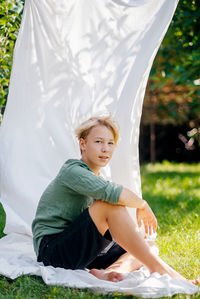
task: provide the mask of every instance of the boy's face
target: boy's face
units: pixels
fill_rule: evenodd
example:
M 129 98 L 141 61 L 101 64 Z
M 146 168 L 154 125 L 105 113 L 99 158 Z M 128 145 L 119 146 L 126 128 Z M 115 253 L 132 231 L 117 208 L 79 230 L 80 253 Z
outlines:
M 98 126 L 93 127 L 86 138 L 85 140 L 81 138 L 79 144 L 80 144 L 80 148 L 82 152 L 82 159 L 93 171 L 97 176 L 100 169 L 100 168 L 106 166 L 106 165 L 110 160 L 114 151 L 115 147 L 114 137 L 112 131 L 108 128 L 102 125 L 98 125 Z

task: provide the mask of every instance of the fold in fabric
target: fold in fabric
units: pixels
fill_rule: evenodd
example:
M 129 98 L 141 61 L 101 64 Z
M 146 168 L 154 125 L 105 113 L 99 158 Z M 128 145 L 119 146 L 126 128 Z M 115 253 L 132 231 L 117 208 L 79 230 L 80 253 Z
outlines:
M 26 0 L 22 23 L 16 44 L 7 105 L 0 131 L 0 169 L 1 201 L 6 212 L 6 222 L 5 233 L 9 235 L 0 240 L 1 274 L 12 278 L 29 273 L 43 276 L 45 282 L 51 284 L 61 284 L 71 286 L 93 288 L 101 292 L 119 291 L 124 293 L 139 294 L 145 297 L 166 294 L 169 288 L 170 295 L 176 292 L 192 292 L 197 289 L 186 284 L 179 289 L 179 284 L 174 282 L 168 286 L 164 277 L 150 276 L 147 283 L 143 278 L 143 288 L 137 288 L 137 273 L 118 284 L 99 281 L 84 271 L 75 271 L 65 270 L 65 280 L 61 277 L 64 270 L 43 267 L 37 263 L 32 247 L 31 226 L 39 199 L 44 189 L 67 159 L 80 157 L 78 144 L 74 134 L 74 129 L 78 124 L 92 115 L 105 111 L 110 111 L 119 123 L 121 130 L 121 140 L 112 161 L 103 174 L 108 178 L 127 187 L 141 196 L 138 150 L 139 127 L 144 93 L 150 69 L 159 46 L 169 25 L 177 4 L 177 0 L 147 0 L 83 0 Z M 153 283 L 154 287 L 149 286 Z
M 78 143 L 74 134 L 74 129 L 78 124 L 92 115 L 105 111 L 110 111 L 119 123 L 121 130 L 121 140 L 109 166 L 103 171 L 106 177 L 129 188 L 141 196 L 141 191 L 138 152 L 139 127 L 144 93 L 150 69 L 154 58 L 163 37 L 169 25 L 177 4 L 177 0 L 147 0 L 100 0 L 26 0 L 22 22 L 15 48 L 13 65 L 7 105 L 0 131 L 1 150 L 0 159 L 1 201 L 6 211 L 7 216 L 5 233 L 16 232 L 31 235 L 30 225 L 34 216 L 37 204 L 42 192 L 50 181 L 55 176 L 67 158 L 80 158 Z
M 125 279 L 117 283 L 113 282 L 99 280 L 88 272 L 83 270 L 69 270 L 58 268 L 54 268 L 50 266 L 44 267 L 41 263 L 37 263 L 36 260 L 32 245 L 32 238 L 29 236 L 12 233 L 0 240 L 0 264 L 1 262 L 0 274 L 7 276 L 14 279 L 21 275 L 29 274 L 34 275 L 41 276 L 47 285 L 56 285 L 80 288 L 86 288 L 92 291 L 92 292 L 105 294 L 110 293 L 120 293 L 133 295 L 145 298 L 157 298 L 163 296 L 171 296 L 178 293 L 194 294 L 198 291 L 198 287 L 189 283 L 176 279 L 172 279 L 167 275 L 160 276 L 157 272 L 150 276 L 147 269 L 143 268 L 139 270 L 125 275 Z

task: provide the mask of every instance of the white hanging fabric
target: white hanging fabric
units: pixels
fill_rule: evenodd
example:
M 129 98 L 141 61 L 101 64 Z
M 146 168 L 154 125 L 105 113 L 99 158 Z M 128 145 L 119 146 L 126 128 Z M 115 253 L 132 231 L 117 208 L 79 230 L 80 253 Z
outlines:
M 6 212 L 6 222 L 5 233 L 8 235 L 0 240 L 0 248 L 1 274 L 13 278 L 23 274 L 32 274 L 41 275 L 47 284 L 53 284 L 91 288 L 103 293 L 115 291 L 146 297 L 155 297 L 172 295 L 178 292 L 191 294 L 199 289 L 195 286 L 165 276 L 153 275 L 146 277 L 144 269 L 130 274 L 120 283 L 100 281 L 85 271 L 74 271 L 42 266 L 38 264 L 32 248 L 31 225 L 40 196 L 47 185 L 56 174 L 63 163 L 69 158 L 79 158 L 78 144 L 74 135 L 74 128 L 82 121 L 93 115 L 103 111 L 110 111 L 120 124 L 121 132 L 121 140 L 110 165 L 104 172 L 105 176 L 129 188 L 138 194 L 141 194 L 138 152 L 139 127 L 144 93 L 150 69 L 159 46 L 171 20 L 177 4 L 177 0 L 67 0 L 26 0 L 22 23 L 16 44 L 7 105 L 0 131 L 0 167 L 1 201 Z

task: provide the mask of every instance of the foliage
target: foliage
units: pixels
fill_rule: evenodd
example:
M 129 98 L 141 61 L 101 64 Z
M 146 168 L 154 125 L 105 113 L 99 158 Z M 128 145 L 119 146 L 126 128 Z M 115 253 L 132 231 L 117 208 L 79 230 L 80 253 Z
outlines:
M 144 113 L 143 121 L 149 124 L 152 121 L 162 124 L 168 124 L 170 123 L 178 125 L 187 123 L 188 131 L 183 135 L 184 144 L 191 149 L 196 144 L 200 144 L 200 71 L 200 51 L 199 47 L 200 41 L 200 4 L 199 0 L 180 0 L 176 11 L 168 31 L 163 41 L 152 68 L 144 105 Z M 12 64 L 13 50 L 16 39 L 20 26 L 23 9 L 24 0 L 1 0 L 0 7 L 0 123 L 4 111 L 8 94 L 8 89 Z
M 10 77 L 12 62 L 13 52 L 14 46 L 18 33 L 20 25 L 23 8 L 23 0 L 1 0 L 0 5 L 0 111 L 2 111 L 5 106 L 6 101 L 8 94 L 8 89 Z M 1 118 L 1 112 L 0 115 Z
M 199 143 L 200 135 L 198 128 L 200 127 L 200 68 L 200 34 L 200 2 L 197 0 L 180 0 L 176 11 L 170 26 L 159 50 L 151 71 L 145 104 L 146 113 L 145 114 L 146 123 L 150 122 L 148 119 L 149 110 L 150 110 L 151 118 L 153 113 L 154 121 L 161 124 L 165 123 L 179 124 L 188 123 L 188 130 L 196 129 L 196 133 L 195 137 Z M 189 136 L 187 138 L 191 144 L 193 140 Z
M 172 78 L 176 85 L 186 85 L 192 88 L 200 84 L 199 80 L 200 76 L 199 69 L 200 71 L 200 49 L 199 51 L 200 37 L 199 33 L 200 29 L 200 23 L 199 25 L 200 16 L 200 4 L 198 0 L 194 0 L 190 1 L 186 0 L 180 0 L 176 11 L 168 31 L 159 51 L 159 57 L 157 66 L 159 66 L 158 72 L 163 72 L 162 75 L 165 78 Z M 158 69 L 154 68 L 152 71 L 152 75 L 156 73 Z
M 191 278 L 200 277 L 200 220 L 199 216 L 200 204 L 200 164 L 176 164 L 165 161 L 164 163 L 148 164 L 143 166 L 141 170 L 142 175 L 143 197 L 149 202 L 157 217 L 159 225 L 157 242 L 160 249 L 160 254 L 163 259 L 187 278 Z M 132 299 L 136 297 L 121 295 L 117 293 L 113 295 L 103 295 L 93 294 L 86 290 L 81 290 L 55 286 L 49 286 L 45 285 L 40 277 L 26 275 L 19 278 L 13 281 L 0 275 L 0 298 L 10 299 L 15 298 L 25 299 L 26 298 L 48 298 L 91 299 Z M 188 298 L 188 295 L 177 295 L 172 298 Z M 200 294 L 196 294 L 189 297 L 198 299 Z M 0 214 L 5 220 L 5 215 L 2 215 L 2 208 Z M 0 225 L 4 225 L 2 221 Z
M 3 229 L 5 225 L 6 216 L 2 206 L 0 202 L 0 239 L 3 235 L 4 237 Z

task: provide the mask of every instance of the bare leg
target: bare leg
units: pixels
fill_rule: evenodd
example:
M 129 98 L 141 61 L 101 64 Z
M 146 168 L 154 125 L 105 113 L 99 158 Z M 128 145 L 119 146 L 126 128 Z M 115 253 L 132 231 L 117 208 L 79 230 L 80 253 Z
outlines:
M 129 253 L 126 253 L 119 257 L 117 261 L 112 264 L 104 270 L 95 269 L 91 269 L 90 272 L 92 274 L 98 278 L 100 279 L 113 281 L 114 282 L 122 280 L 125 277 L 121 274 L 123 273 L 127 273 L 140 269 L 143 265 L 142 263 Z M 145 241 L 150 248 L 151 252 L 156 255 L 160 254 L 159 253 L 159 250 L 157 244 L 151 240 L 145 239 Z
M 122 273 L 127 273 L 140 269 L 143 265 L 142 263 L 129 253 L 125 253 L 115 262 L 106 269 L 106 270 L 110 270 Z M 155 242 L 146 239 L 145 241 L 147 245 L 148 246 L 150 247 L 150 251 L 155 255 L 157 255 L 159 254 L 159 250 L 157 245 Z
M 105 269 L 106 270 L 92 269 L 91 268 L 90 273 L 100 279 L 114 281 L 114 282 L 122 280 L 125 277 L 121 274 L 124 273 L 128 273 L 141 268 L 144 265 L 133 256 L 128 253 L 125 253 L 115 262 Z M 150 240 L 145 240 L 145 241 L 150 248 L 150 249 L 155 255 L 159 255 L 159 250 L 157 244 Z
M 125 207 L 116 205 L 112 205 L 101 201 L 97 201 L 89 207 L 89 213 L 95 224 L 100 233 L 104 235 L 108 227 L 113 237 L 119 245 L 125 249 L 130 255 L 135 257 L 139 261 L 149 269 L 150 273 L 157 272 L 161 274 L 168 274 L 172 277 L 181 279 L 187 281 L 186 279 L 169 266 L 157 256 L 152 253 L 150 248 L 137 230 L 136 225 L 131 218 L 127 211 Z M 108 278 L 102 277 L 98 277 L 94 272 L 92 268 L 91 273 L 101 279 L 106 279 Z M 124 278 L 122 277 L 116 276 L 114 281 L 118 281 Z M 101 273 L 106 273 L 110 272 L 110 269 L 108 269 Z

